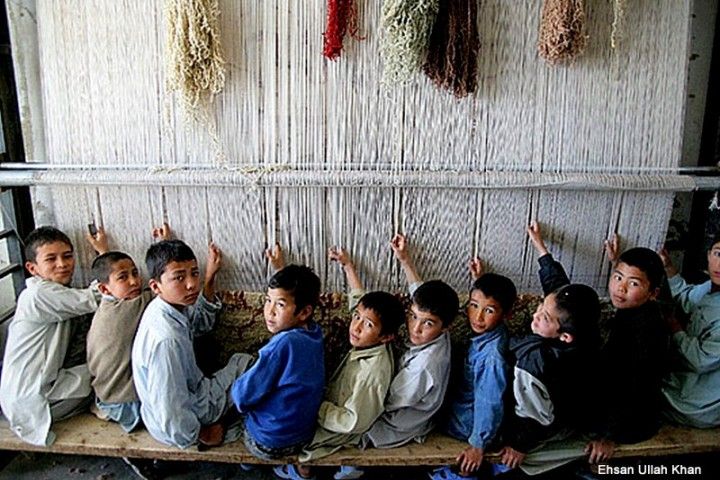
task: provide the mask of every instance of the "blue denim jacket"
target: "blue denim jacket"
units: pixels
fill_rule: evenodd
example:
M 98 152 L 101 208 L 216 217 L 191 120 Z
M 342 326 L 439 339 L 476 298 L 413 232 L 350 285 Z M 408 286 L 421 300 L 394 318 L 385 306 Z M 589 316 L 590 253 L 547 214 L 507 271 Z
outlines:
M 505 325 L 501 324 L 493 330 L 474 337 L 470 343 L 464 365 L 463 382 L 455 392 L 447 428 L 447 434 L 467 442 L 474 447 L 485 449 L 490 442 L 494 440 L 503 418 L 503 399 L 508 377 L 508 366 L 505 358 L 508 342 L 508 333 Z

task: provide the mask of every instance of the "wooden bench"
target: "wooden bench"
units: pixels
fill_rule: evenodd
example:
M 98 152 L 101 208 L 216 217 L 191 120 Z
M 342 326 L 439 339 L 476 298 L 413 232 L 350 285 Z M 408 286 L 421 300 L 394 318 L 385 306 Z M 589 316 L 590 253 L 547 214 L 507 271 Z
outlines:
M 58 437 L 51 447 L 37 447 L 23 442 L 10 431 L 6 422 L 0 422 L 0 450 L 29 451 L 114 457 L 150 458 L 179 461 L 199 461 L 258 464 L 268 463 L 249 454 L 240 441 L 200 452 L 196 447 L 181 449 L 163 445 L 156 441 L 144 430 L 126 435 L 117 424 L 102 421 L 90 414 L 84 414 L 58 423 L 52 428 Z M 454 463 L 456 456 L 467 444 L 441 434 L 435 433 L 430 435 L 424 444 L 411 444 L 398 448 L 361 450 L 354 448 L 346 448 L 332 455 L 310 463 L 314 465 L 401 466 L 434 466 Z M 618 446 L 615 458 L 641 457 L 651 457 L 720 451 L 720 428 L 704 430 L 681 427 L 664 426 L 654 438 L 637 444 Z M 491 461 L 497 459 L 497 454 L 490 454 L 486 457 Z M 286 458 L 287 463 L 295 462 L 295 458 Z
M 36 447 L 23 442 L 10 431 L 6 421 L 0 421 L 0 450 L 32 451 L 116 457 L 128 457 L 186 461 L 205 461 L 229 463 L 266 463 L 249 454 L 240 441 L 203 452 L 194 447 L 184 450 L 163 445 L 154 440 L 145 430 L 130 434 L 125 434 L 118 425 L 102 421 L 90 414 L 83 415 L 52 425 L 57 438 L 51 447 Z M 212 352 L 211 358 L 206 359 L 209 372 L 220 365 L 235 351 L 254 352 L 262 346 L 269 336 L 262 317 L 264 294 L 255 292 L 223 292 L 222 297 L 225 307 L 211 337 L 209 346 L 204 350 Z M 424 444 L 415 444 L 393 449 L 371 449 L 364 451 L 354 448 L 347 448 L 327 457 L 311 463 L 317 465 L 400 466 L 431 466 L 452 464 L 465 443 L 437 433 L 432 433 Z M 666 426 L 653 439 L 633 445 L 618 446 L 616 457 L 648 457 L 720 451 L 720 429 L 703 430 Z M 347 333 L 349 315 L 345 296 L 337 293 L 324 294 L 314 316 L 324 329 L 328 371 L 332 371 L 348 348 Z M 512 333 L 523 334 L 541 297 L 534 295 L 521 295 L 514 310 L 513 321 L 508 324 Z M 460 342 L 471 334 L 464 319 L 457 318 L 451 329 L 454 342 Z M 606 317 L 613 311 L 606 303 L 605 308 Z M 497 459 L 497 455 L 489 454 L 488 460 Z M 296 459 L 287 458 L 288 463 Z

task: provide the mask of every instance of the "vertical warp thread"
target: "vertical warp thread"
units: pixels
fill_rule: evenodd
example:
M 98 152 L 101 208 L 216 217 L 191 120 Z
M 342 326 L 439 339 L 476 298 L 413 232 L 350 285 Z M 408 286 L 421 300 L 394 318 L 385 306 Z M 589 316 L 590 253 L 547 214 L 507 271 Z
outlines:
M 430 36 L 439 8 L 439 0 L 385 0 L 382 5 L 381 18 L 383 32 L 380 48 L 384 63 L 382 83 L 387 87 L 406 84 L 411 78 L 415 71 L 421 67 L 427 52 Z
M 474 93 L 477 85 L 477 59 L 480 46 L 477 28 L 477 0 L 449 0 L 441 3 L 431 36 L 427 61 L 424 66 L 424 71 L 437 87 L 451 90 L 456 97 L 461 98 Z
M 587 37 L 585 29 L 585 16 L 583 0 L 545 0 L 543 6 L 539 32 L 538 45 L 539 55 L 551 64 L 555 64 L 572 61 L 584 51 L 587 41 Z

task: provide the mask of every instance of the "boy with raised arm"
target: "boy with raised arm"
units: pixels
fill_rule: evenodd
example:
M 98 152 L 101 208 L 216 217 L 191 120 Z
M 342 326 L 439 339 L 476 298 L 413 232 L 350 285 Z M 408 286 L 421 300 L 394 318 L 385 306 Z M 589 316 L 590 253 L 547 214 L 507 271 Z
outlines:
M 668 405 L 663 413 L 674 422 L 698 428 L 710 428 L 720 425 L 720 234 L 716 234 L 709 245 L 707 256 L 707 270 L 709 278 L 706 282 L 696 285 L 687 284 L 673 265 L 667 252 L 663 250 L 661 254 L 669 280 L 672 297 L 690 317 L 689 322 L 684 327 L 678 320 L 671 321 L 671 370 L 662 387 L 662 392 Z
M 329 381 L 324 400 L 320 406 L 315 434 L 312 440 L 299 456 L 300 463 L 327 456 L 345 446 L 356 446 L 361 437 L 383 412 L 383 406 L 393 374 L 394 362 L 390 344 L 405 316 L 404 308 L 399 300 L 389 293 L 380 291 L 364 293 L 362 285 L 348 254 L 341 249 L 330 249 L 329 258 L 342 265 L 350 287 L 350 306 L 353 312 L 349 330 L 349 340 L 352 347 Z M 283 465 L 274 469 L 276 476 L 286 479 L 312 478 L 308 466 Z M 343 475 L 342 469 L 337 475 Z
M 133 259 L 128 255 L 119 251 L 109 251 L 99 255 L 92 263 L 92 274 L 103 297 L 93 319 L 87 338 L 87 361 L 92 379 L 92 386 L 95 393 L 95 405 L 90 410 L 101 419 L 115 421 L 127 432 L 134 430 L 141 420 L 140 411 L 140 403 L 134 386 L 130 362 L 132 345 L 139 322 L 145 309 L 153 297 L 151 290 L 143 287 L 143 280 Z M 152 230 L 153 239 L 169 240 L 170 228 L 165 224 Z
M 360 447 L 391 448 L 400 446 L 412 441 L 422 443 L 427 435 L 434 427 L 434 416 L 442 406 L 448 384 L 451 358 L 449 326 L 457 313 L 459 303 L 457 295 L 451 287 L 438 280 L 422 283 L 410 258 L 405 237 L 397 233 L 390 243 L 396 258 L 400 261 L 412 293 L 412 304 L 406 322 L 409 341 L 399 363 L 398 370 L 391 383 L 384 405 L 384 412 L 361 438 Z M 355 467 L 345 465 L 334 479 L 359 478 L 364 473 Z M 341 253 L 337 255 L 338 261 L 350 261 Z
M 507 354 L 508 332 L 505 323 L 510 316 L 517 295 L 516 288 L 511 280 L 504 276 L 492 273 L 484 273 L 481 260 L 476 257 L 470 261 L 470 272 L 473 279 L 465 312 L 473 335 L 467 348 L 461 380 L 451 392 L 451 407 L 446 430 L 448 434 L 468 443 L 456 458 L 457 467 L 446 466 L 434 471 L 431 476 L 432 480 L 473 479 L 483 464 L 485 452 L 495 440 L 504 417 L 503 400 L 509 377 L 509 368 L 505 358 Z
M 296 265 L 285 266 L 279 244 L 266 251 L 266 255 L 276 273 L 269 279 L 263 312 L 267 329 L 273 334 L 268 343 L 259 350 L 257 361 L 232 384 L 231 394 L 235 405 L 244 418 L 244 443 L 249 452 L 256 456 L 267 460 L 296 454 L 312 439 L 315 429 L 315 421 L 322 400 L 325 383 L 323 336 L 321 328 L 313 319 L 313 312 L 319 300 L 320 280 L 309 267 Z
M 52 422 L 69 417 L 87 408 L 91 396 L 90 375 L 86 364 L 63 368 L 73 329 L 73 320 L 96 310 L 101 297 L 95 288 L 79 289 L 70 287 L 75 265 L 74 249 L 69 237 L 56 228 L 45 226 L 33 230 L 25 240 L 26 268 L 32 276 L 26 280 L 27 288 L 20 293 L 14 317 L 9 326 L 0 385 L 0 405 L 14 433 L 24 441 L 38 446 L 47 446 L 53 443 L 56 435 L 50 430 Z M 97 237 L 87 237 L 100 254 L 108 250 L 104 231 L 100 229 Z
M 156 297 L 145 310 L 133 344 L 132 353 L 133 378 L 141 406 L 142 419 L 149 432 L 157 441 L 184 449 L 199 441 L 202 427 L 215 424 L 232 405 L 228 392 L 234 380 L 246 370 L 251 357 L 245 354 L 233 354 L 228 364 L 211 378 L 205 377 L 197 364 L 193 347 L 193 336 L 210 330 L 222 305 L 215 297 L 214 280 L 221 263 L 221 252 L 213 243 L 209 246 L 204 288 L 202 288 L 199 268 L 193 251 L 181 240 L 168 240 L 151 245 L 146 255 L 146 265 L 150 276 L 149 285 Z
M 664 279 L 664 274 L 661 259 L 654 251 L 643 247 L 631 248 L 618 255 L 618 238 L 616 234 L 605 243 L 605 250 L 614 267 L 607 287 L 611 301 L 616 310 L 608 326 L 608 339 L 599 352 L 598 385 L 603 385 L 596 394 L 595 425 L 584 425 L 595 438 L 588 443 L 586 450 L 591 463 L 607 460 L 613 453 L 615 443 L 635 443 L 651 437 L 659 428 L 659 409 L 660 387 L 667 348 L 667 330 L 656 299 Z M 563 268 L 547 251 L 539 224 L 534 221 L 528 228 L 529 237 L 539 255 L 541 281 L 545 292 L 570 282 Z

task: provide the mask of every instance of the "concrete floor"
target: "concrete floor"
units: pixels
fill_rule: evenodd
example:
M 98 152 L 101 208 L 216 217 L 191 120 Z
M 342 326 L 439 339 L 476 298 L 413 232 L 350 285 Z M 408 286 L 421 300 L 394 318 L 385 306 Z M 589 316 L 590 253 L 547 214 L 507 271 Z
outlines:
M 0 480 L 52 480 L 56 479 L 71 480 L 129 480 L 137 478 L 130 468 L 119 458 L 64 455 L 22 452 L 13 457 L 0 472 Z M 177 468 L 165 478 L 169 480 L 224 480 L 228 479 L 251 480 L 272 480 L 276 478 L 269 467 L 261 467 L 250 472 L 245 472 L 237 465 L 199 462 L 182 462 L 176 464 Z M 385 469 L 369 469 L 363 478 L 369 480 L 410 480 L 427 478 L 427 468 L 387 468 Z M 332 479 L 333 470 L 328 468 L 317 469 L 317 480 Z
M 9 452 L 0 452 L 0 480 L 111 480 L 138 479 L 131 470 L 120 458 L 93 457 L 22 452 L 17 454 Z M 272 480 L 276 478 L 269 467 L 262 467 L 246 473 L 237 465 L 200 462 L 179 462 L 173 465 L 173 470 L 163 478 L 170 480 Z M 672 466 L 673 464 L 701 466 L 703 472 L 698 475 L 686 476 L 669 474 L 665 475 L 650 475 L 651 478 L 666 479 L 684 478 L 717 480 L 720 476 L 720 461 L 716 453 L 709 454 L 627 460 L 615 463 L 632 465 L 647 464 Z M 414 480 L 427 479 L 428 468 L 406 468 L 399 467 L 367 469 L 364 480 Z M 524 477 L 533 480 L 578 480 L 577 467 L 564 471 L 550 472 L 542 478 Z M 316 472 L 317 480 L 331 480 L 335 469 L 320 467 Z M 621 478 L 646 478 L 648 475 L 635 475 L 631 477 L 607 474 L 593 477 L 598 480 Z

